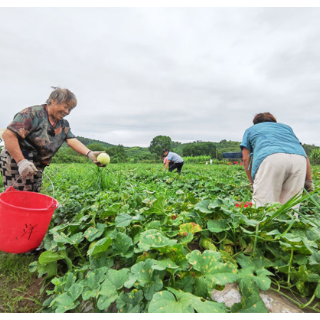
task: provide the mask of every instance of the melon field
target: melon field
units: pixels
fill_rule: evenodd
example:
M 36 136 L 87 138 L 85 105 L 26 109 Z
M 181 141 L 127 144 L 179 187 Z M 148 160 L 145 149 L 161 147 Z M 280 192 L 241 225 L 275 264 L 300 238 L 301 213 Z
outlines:
M 186 312 L 209 313 L 268 312 L 259 295 L 259 291 L 273 290 L 288 298 L 300 308 L 309 312 L 320 312 L 320 208 L 319 167 L 312 168 L 316 190 L 311 194 L 304 192 L 302 197 L 294 198 L 284 205 L 274 204 L 259 209 L 243 205 L 251 200 L 251 192 L 243 167 L 239 165 L 185 165 L 180 176 L 176 173 L 162 172 L 162 164 L 114 164 L 101 168 L 88 164 L 55 164 L 45 170 L 52 181 L 55 190 L 44 176 L 42 192 L 56 198 L 60 204 L 53 217 L 48 231 L 43 241 L 41 254 L 30 256 L 29 272 L 41 280 L 38 302 L 40 312 L 107 312 L 130 313 L 159 313 Z M 243 300 L 229 308 L 210 299 L 213 289 L 222 290 L 228 283 L 237 283 Z M 297 203 L 301 203 L 299 212 L 291 208 Z

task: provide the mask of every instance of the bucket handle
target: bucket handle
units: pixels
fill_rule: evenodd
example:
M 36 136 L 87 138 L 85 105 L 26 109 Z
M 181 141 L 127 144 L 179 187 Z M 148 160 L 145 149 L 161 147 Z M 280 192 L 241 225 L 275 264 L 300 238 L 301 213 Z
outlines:
M 56 204 L 53 203 L 54 197 L 54 186 L 52 180 L 50 178 L 44 171 L 38 170 L 38 172 L 40 172 L 46 176 L 50 182 L 52 187 L 53 194 L 52 199 L 52 201 L 48 208 L 52 208 L 56 207 Z M 6 190 L 5 191 L 5 192 L 16 191 L 13 186 L 14 186 L 17 181 L 21 176 L 20 174 L 16 180 L 15 178 L 15 180 L 12 186 L 11 186 Z

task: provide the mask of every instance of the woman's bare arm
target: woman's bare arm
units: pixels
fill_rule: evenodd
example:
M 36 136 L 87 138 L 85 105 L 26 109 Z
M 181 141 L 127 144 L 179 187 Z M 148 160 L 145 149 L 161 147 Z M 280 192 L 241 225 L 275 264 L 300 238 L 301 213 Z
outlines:
M 306 180 L 312 181 L 312 177 L 311 166 L 309 157 L 307 157 L 307 175 Z
M 248 169 L 250 164 L 250 156 L 251 151 L 244 147 L 243 147 L 242 151 L 244 167 L 246 173 L 249 181 L 251 185 L 253 183 L 250 169 Z
M 2 137 L 5 144 L 5 147 L 9 153 L 12 158 L 18 163 L 22 160 L 25 159 L 22 153 L 19 143 L 18 139 L 17 134 L 12 131 L 8 129 L 6 129 L 3 134 Z
M 67 139 L 67 141 L 66 141 L 68 145 L 69 146 L 74 150 L 80 154 L 85 155 L 91 150 L 86 147 L 86 146 L 77 139 L 75 138 L 69 138 L 71 139 Z

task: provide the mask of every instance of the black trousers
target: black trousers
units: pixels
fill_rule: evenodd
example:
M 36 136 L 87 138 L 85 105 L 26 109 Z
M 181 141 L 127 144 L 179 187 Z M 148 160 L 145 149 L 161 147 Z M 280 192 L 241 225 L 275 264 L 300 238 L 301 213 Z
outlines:
M 169 165 L 169 171 L 171 172 L 176 169 L 177 169 L 177 171 L 180 175 L 182 167 L 184 164 L 184 162 L 178 163 L 174 163 L 170 162 Z

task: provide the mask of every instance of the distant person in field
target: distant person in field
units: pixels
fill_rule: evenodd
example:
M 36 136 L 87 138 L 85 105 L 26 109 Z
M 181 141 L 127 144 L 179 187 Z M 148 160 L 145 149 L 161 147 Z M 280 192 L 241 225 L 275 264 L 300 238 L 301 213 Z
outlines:
M 182 158 L 182 157 L 175 153 L 170 151 L 167 148 L 163 149 L 163 156 L 166 157 L 167 157 L 167 162 L 164 169 L 165 171 L 169 165 L 169 171 L 171 172 L 176 169 L 179 174 L 181 173 L 181 170 L 183 166 L 184 162 Z
M 101 152 L 90 150 L 78 140 L 75 137 L 71 131 L 70 126 L 68 121 L 63 119 L 77 106 L 77 100 L 74 94 L 67 89 L 53 87 L 54 91 L 52 91 L 45 104 L 38 105 L 29 107 L 17 113 L 2 135 L 5 146 L 2 150 L 0 156 L 0 162 L 1 172 L 5 188 L 12 186 L 17 190 L 26 191 L 40 192 L 43 170 L 49 165 L 52 158 L 62 145 L 64 141 L 73 149 L 77 152 L 88 157 L 94 163 L 98 166 L 105 166 L 97 161 L 97 157 Z
M 245 131 L 241 145 L 243 156 L 244 168 L 253 191 L 253 201 L 257 207 L 263 206 L 267 203 L 278 202 L 284 204 L 291 198 L 297 194 L 301 194 L 304 187 L 309 192 L 314 190 L 309 160 L 301 144 L 291 128 L 287 125 L 278 123 L 275 117 L 268 112 L 257 114 L 253 120 L 253 125 Z M 296 208 L 300 207 L 297 204 Z

